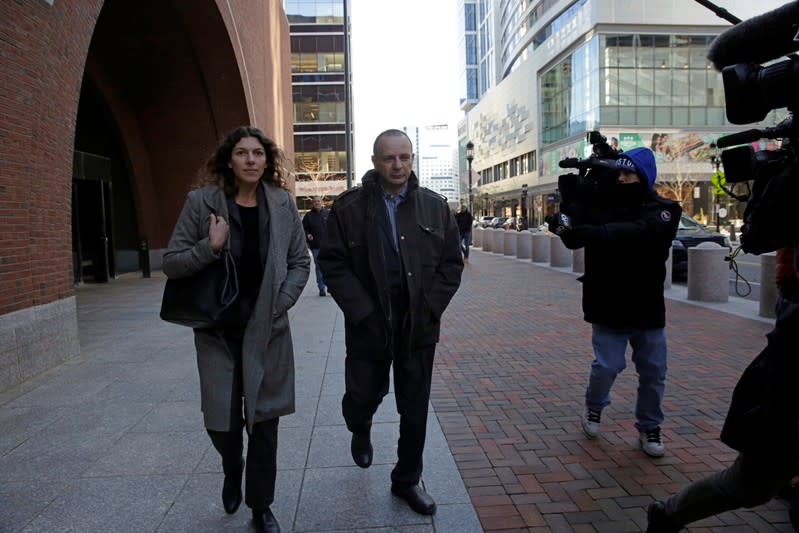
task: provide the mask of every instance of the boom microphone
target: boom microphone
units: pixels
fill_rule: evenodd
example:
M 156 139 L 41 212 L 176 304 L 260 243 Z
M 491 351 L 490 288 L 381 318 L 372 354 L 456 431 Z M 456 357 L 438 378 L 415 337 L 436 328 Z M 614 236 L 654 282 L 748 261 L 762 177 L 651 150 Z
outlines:
M 759 140 L 764 137 L 764 132 L 760 129 L 751 129 L 745 131 L 739 132 L 724 136 L 719 138 L 716 143 L 719 148 L 725 148 L 741 144 L 751 143 Z
M 799 49 L 799 42 L 797 32 L 799 28 L 799 0 L 795 0 L 776 9 L 746 20 L 719 34 L 710 45 L 707 57 L 719 72 L 726 66 L 741 63 L 762 63 L 786 55 Z
M 793 117 L 789 117 L 778 124 L 774 126 L 768 127 L 761 129 L 751 129 L 724 136 L 719 138 L 716 143 L 719 148 L 725 148 L 741 144 L 751 143 L 765 138 L 770 139 L 784 138 L 798 134 L 794 127 L 793 121 Z

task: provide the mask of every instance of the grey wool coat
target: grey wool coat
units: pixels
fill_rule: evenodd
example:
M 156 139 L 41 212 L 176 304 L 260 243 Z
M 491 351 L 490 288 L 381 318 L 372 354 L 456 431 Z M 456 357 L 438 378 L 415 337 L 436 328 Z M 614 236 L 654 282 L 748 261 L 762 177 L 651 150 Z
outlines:
M 243 392 L 248 430 L 256 423 L 295 412 L 295 378 L 292 340 L 287 312 L 296 302 L 308 279 L 310 263 L 305 234 L 294 202 L 287 191 L 261 182 L 259 193 L 259 224 L 268 226 L 268 233 L 261 227 L 259 247 L 264 265 L 264 272 L 259 293 L 244 333 L 242 356 Z M 182 278 L 193 274 L 218 259 L 210 247 L 208 236 L 209 217 L 212 212 L 230 222 L 227 199 L 222 189 L 213 185 L 190 191 L 163 258 L 163 269 L 168 278 Z M 221 332 L 212 330 L 194 330 L 201 389 L 201 403 L 206 429 L 229 432 L 234 363 Z M 225 246 L 237 246 L 229 237 Z

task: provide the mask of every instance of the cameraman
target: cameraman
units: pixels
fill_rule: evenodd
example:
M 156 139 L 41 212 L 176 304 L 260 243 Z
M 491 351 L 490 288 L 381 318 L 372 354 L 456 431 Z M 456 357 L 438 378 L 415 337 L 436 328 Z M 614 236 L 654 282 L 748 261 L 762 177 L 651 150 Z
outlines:
M 605 205 L 583 207 L 586 223 L 570 228 L 550 225 L 550 230 L 559 235 L 567 248 L 574 249 L 585 247 L 585 274 L 579 279 L 583 284 L 582 306 L 585 320 L 592 324 L 592 341 L 595 358 L 591 365 L 590 375 L 585 397 L 585 410 L 581 423 L 587 438 L 596 439 L 600 433 L 601 412 L 610 402 L 610 390 L 617 376 L 626 367 L 625 354 L 627 343 L 633 347 L 632 360 L 640 377 L 636 410 L 636 427 L 639 431 L 639 445 L 647 455 L 660 458 L 665 452 L 659 427 L 664 417 L 661 409 L 667 366 L 667 350 L 665 332 L 664 280 L 666 273 L 666 263 L 682 210 L 676 202 L 659 197 L 653 190 L 657 172 L 654 155 L 649 148 L 636 148 L 620 154 L 616 162 L 618 173 L 614 186 Z

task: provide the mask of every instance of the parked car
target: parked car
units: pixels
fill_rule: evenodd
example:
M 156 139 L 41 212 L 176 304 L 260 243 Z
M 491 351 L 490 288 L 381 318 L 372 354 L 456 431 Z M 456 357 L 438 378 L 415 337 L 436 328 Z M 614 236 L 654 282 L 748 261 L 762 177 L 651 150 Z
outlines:
M 487 227 L 489 227 L 497 229 L 502 229 L 503 227 L 504 222 L 506 221 L 506 217 L 494 217 L 491 221 Z
M 473 226 L 478 227 L 484 228 L 489 227 L 490 222 L 493 220 L 494 216 L 481 216 L 474 219 Z
M 688 262 L 687 249 L 705 242 L 714 242 L 722 246 L 729 248 L 730 244 L 728 237 L 720 233 L 713 232 L 707 230 L 706 226 L 696 221 L 683 213 L 680 219 L 676 236 L 672 243 L 672 279 L 677 280 L 683 280 L 687 278 Z
M 510 217 L 505 220 L 505 221 L 502 226 L 505 230 L 513 229 L 514 231 L 516 228 L 516 217 Z

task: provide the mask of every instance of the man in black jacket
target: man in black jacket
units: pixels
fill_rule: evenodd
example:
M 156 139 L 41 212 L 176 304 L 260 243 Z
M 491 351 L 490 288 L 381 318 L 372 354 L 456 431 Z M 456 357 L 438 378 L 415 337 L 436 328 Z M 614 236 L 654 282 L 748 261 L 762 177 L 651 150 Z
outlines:
M 370 436 L 373 415 L 389 389 L 389 371 L 393 363 L 395 397 L 400 419 L 400 434 L 397 453 L 398 459 L 391 475 L 391 490 L 419 514 L 434 514 L 436 509 L 434 501 L 419 485 L 421 474 L 433 361 L 442 315 L 459 286 L 463 267 L 456 223 L 443 197 L 418 185 L 418 180 L 412 171 L 413 155 L 411 141 L 403 131 L 387 130 L 375 139 L 372 160 L 375 169 L 366 173 L 360 186 L 340 194 L 332 206 L 319 259 L 326 282 L 345 317 L 345 339 L 347 354 L 345 365 L 345 392 L 342 402 L 343 416 L 352 435 L 351 452 L 356 465 L 369 468 L 373 455 Z
M 458 227 L 459 230 L 464 263 L 469 264 L 469 248 L 471 244 L 473 216 L 465 205 L 462 205 L 459 212 L 455 216 Z
M 316 280 L 319 292 L 319 296 L 326 296 L 325 284 L 322 272 L 319 265 L 318 258 L 319 252 L 324 235 L 324 231 L 329 211 L 328 209 L 324 208 L 321 197 L 315 196 L 312 200 L 312 209 L 305 214 L 302 220 L 302 224 L 306 235 L 306 240 L 314 259 L 316 275 Z
M 610 404 L 610 391 L 616 377 L 626 366 L 625 353 L 628 342 L 633 348 L 632 356 L 639 378 L 635 425 L 639 432 L 639 445 L 646 454 L 655 457 L 663 456 L 665 452 L 659 427 L 664 418 L 662 407 L 667 366 L 667 352 L 665 332 L 665 306 L 663 293 L 666 270 L 665 265 L 677 228 L 682 209 L 675 202 L 660 197 L 652 190 L 657 172 L 653 153 L 647 148 L 635 148 L 622 154 L 617 161 L 618 173 L 615 186 L 605 205 L 588 207 L 586 217 L 589 223 L 568 229 L 563 226 L 551 228 L 571 250 L 585 246 L 585 273 L 580 279 L 583 285 L 583 318 L 592 325 L 592 341 L 595 358 L 592 362 L 581 427 L 588 438 L 599 437 L 601 410 Z

